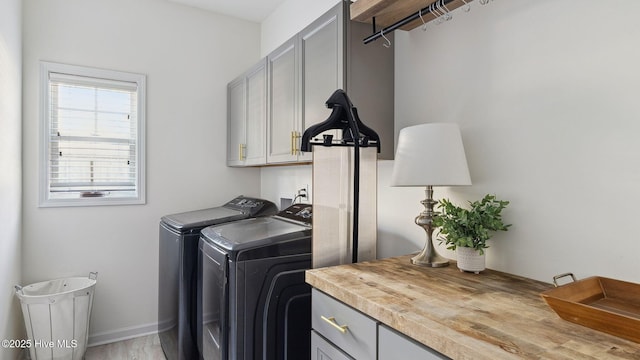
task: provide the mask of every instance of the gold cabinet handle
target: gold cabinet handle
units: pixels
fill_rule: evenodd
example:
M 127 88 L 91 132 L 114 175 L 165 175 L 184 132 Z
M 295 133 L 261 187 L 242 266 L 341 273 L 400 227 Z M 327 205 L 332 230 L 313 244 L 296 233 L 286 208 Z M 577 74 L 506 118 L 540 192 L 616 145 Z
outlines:
M 241 160 L 241 161 L 245 159 L 245 154 L 246 144 L 239 143 L 239 160 Z
M 298 139 L 302 138 L 300 132 L 294 131 L 294 132 L 293 151 L 294 151 L 293 155 L 297 155 L 299 154 L 299 150 L 297 145 L 298 143 Z
M 295 156 L 299 153 L 299 149 L 297 147 L 297 141 L 300 137 L 301 139 L 301 134 L 299 132 L 295 131 L 291 131 L 290 140 L 290 154 Z
M 334 317 L 330 317 L 328 318 L 324 316 L 321 316 L 321 319 L 328 323 L 333 327 L 339 331 L 344 334 L 345 333 L 347 332 L 348 326 L 346 325 L 340 325 L 336 322 Z
M 295 131 L 291 131 L 290 142 L 290 153 L 291 155 L 295 155 L 295 145 L 296 133 Z

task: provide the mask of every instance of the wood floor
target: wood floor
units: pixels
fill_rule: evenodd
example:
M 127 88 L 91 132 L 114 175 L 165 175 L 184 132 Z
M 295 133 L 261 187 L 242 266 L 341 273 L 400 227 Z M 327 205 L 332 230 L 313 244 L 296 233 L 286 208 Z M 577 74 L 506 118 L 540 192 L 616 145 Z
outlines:
M 161 348 L 160 341 L 157 334 L 122 341 L 88 348 L 85 354 L 85 360 L 166 360 Z

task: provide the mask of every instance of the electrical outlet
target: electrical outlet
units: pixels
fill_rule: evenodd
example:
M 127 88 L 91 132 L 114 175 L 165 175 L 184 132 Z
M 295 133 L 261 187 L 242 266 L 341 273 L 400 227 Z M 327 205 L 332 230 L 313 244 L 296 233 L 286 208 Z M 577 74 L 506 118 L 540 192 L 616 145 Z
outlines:
M 306 185 L 299 187 L 297 191 L 296 196 L 298 198 L 300 198 L 301 202 L 309 203 L 310 201 L 310 197 L 311 195 L 309 191 L 309 186 L 307 183 Z

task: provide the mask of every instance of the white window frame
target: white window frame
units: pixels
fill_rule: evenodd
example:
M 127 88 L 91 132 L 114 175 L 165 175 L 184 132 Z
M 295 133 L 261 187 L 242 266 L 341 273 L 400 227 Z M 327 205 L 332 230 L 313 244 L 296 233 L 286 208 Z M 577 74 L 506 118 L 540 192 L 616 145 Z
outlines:
M 40 104 L 40 144 L 39 207 L 85 206 L 146 204 L 145 173 L 145 143 L 146 75 L 72 65 L 42 61 L 40 61 Z M 51 196 L 49 179 L 51 172 L 49 153 L 50 141 L 50 85 L 49 81 L 51 73 L 136 83 L 137 87 L 137 112 L 136 167 L 135 195 L 124 197 L 84 197 L 60 199 Z

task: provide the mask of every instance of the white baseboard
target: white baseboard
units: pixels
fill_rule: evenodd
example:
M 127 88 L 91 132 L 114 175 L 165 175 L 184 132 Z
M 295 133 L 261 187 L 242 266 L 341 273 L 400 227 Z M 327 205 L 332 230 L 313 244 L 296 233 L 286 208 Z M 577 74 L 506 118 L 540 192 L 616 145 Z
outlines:
M 120 341 L 158 333 L 158 323 L 145 324 L 145 325 L 123 328 L 111 331 L 93 334 L 89 335 L 88 342 L 88 347 L 96 346 Z

